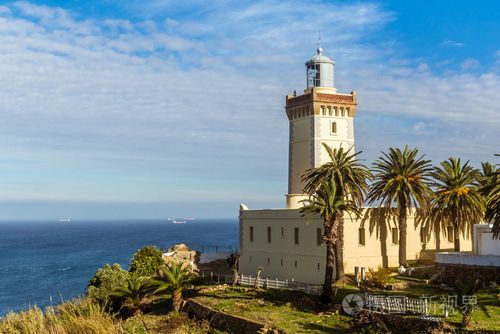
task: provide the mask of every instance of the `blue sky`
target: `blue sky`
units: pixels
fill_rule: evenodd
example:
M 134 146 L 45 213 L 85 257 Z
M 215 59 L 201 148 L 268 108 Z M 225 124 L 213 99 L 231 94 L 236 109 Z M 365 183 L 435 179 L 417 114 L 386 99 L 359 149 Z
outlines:
M 319 31 L 326 54 L 336 60 L 336 86 L 343 92 L 357 91 L 359 100 L 355 124 L 356 145 L 368 164 L 390 146 L 415 145 L 436 163 L 453 155 L 469 159 L 476 165 L 485 160 L 495 161 L 493 154 L 499 152 L 500 134 L 500 20 L 494 15 L 500 11 L 500 3 L 493 1 L 357 1 L 353 2 L 249 1 L 116 1 L 52 1 L 4 2 L 0 7 L 0 219 L 85 218 L 237 217 L 239 202 L 254 207 L 283 207 L 287 185 L 288 123 L 283 111 L 284 95 L 305 88 L 304 62 L 314 54 Z

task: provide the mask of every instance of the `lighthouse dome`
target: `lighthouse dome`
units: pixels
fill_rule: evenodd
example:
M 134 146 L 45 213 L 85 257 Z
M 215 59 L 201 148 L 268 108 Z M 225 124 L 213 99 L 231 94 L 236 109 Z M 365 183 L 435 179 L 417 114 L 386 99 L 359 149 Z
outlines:
M 323 54 L 323 48 L 318 46 L 317 54 L 313 56 L 310 60 L 305 63 L 307 72 L 306 71 L 307 79 L 307 88 L 318 87 L 327 87 L 334 88 L 334 68 L 335 64 L 333 60 Z
M 333 63 L 334 65 L 334 61 L 325 55 L 323 53 L 323 48 L 321 47 L 320 46 L 317 50 L 317 54 L 312 57 L 311 58 L 309 62 L 322 62 Z

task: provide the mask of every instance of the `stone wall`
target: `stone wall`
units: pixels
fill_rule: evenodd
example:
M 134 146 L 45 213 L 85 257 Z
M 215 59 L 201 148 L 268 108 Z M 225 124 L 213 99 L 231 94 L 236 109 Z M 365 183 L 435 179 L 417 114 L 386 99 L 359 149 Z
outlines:
M 194 317 L 200 320 L 206 320 L 210 322 L 210 326 L 222 330 L 240 334 L 255 334 L 264 331 L 265 325 L 260 323 L 249 320 L 245 318 L 239 317 L 216 311 L 204 305 L 189 299 L 183 306 L 182 311 L 186 313 L 191 317 Z
M 436 268 L 440 275 L 439 280 L 449 285 L 452 285 L 456 279 L 479 279 L 484 285 L 488 285 L 492 282 L 500 283 L 500 267 L 486 266 L 474 266 L 470 265 L 450 264 L 436 263 Z

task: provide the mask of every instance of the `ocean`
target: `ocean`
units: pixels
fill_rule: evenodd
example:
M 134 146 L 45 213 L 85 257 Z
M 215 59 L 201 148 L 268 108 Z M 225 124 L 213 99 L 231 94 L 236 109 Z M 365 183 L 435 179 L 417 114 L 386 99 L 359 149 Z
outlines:
M 52 221 L 14 222 L 0 222 L 0 317 L 11 310 L 17 311 L 35 304 L 42 307 L 57 303 L 83 294 L 90 279 L 100 267 L 107 263 L 117 263 L 126 269 L 134 252 L 145 245 L 155 245 L 163 249 L 182 242 L 197 250 L 214 251 L 216 245 L 220 251 L 230 248 L 237 249 L 239 240 L 238 233 L 238 219 L 197 219 L 188 221 L 184 224 L 175 224 L 167 220 L 133 220 L 56 222 Z

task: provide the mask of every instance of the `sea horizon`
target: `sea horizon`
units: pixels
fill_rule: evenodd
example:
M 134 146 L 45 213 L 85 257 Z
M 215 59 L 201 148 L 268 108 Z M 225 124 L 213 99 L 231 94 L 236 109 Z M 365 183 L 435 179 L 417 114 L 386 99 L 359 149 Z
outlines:
M 238 234 L 239 226 L 237 218 L 214 218 L 187 220 L 185 224 L 174 224 L 167 219 L 73 219 L 69 222 L 62 222 L 52 219 L 0 221 L 0 264 L 4 272 L 0 279 L 0 317 L 11 311 L 18 311 L 33 305 L 37 305 L 43 308 L 84 294 L 86 286 L 97 270 L 105 264 L 119 263 L 126 270 L 135 250 L 147 245 L 154 245 L 164 250 L 178 243 L 184 243 L 194 249 L 201 250 L 205 245 L 207 250 L 214 246 L 237 249 L 239 240 Z M 170 217 L 179 220 L 184 218 Z

